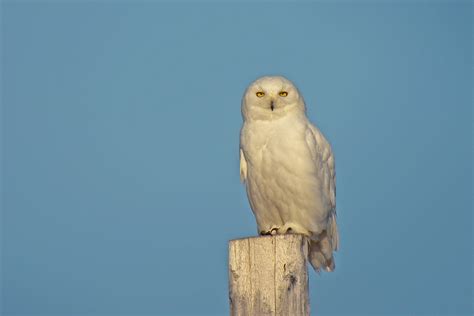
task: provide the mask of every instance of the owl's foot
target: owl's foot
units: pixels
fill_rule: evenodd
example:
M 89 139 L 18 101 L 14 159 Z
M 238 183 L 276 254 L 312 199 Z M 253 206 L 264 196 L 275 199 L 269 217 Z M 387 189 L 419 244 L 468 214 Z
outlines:
M 290 226 L 287 224 L 284 225 L 278 229 L 278 234 L 294 234 L 296 233 L 294 229 Z
M 262 231 L 261 230 L 260 235 L 276 235 L 278 232 L 279 228 L 277 227 L 273 227 L 268 231 Z
M 302 234 L 310 236 L 311 234 L 309 231 L 300 225 L 297 224 L 293 222 L 289 223 L 287 223 L 280 227 L 278 231 L 278 234 Z

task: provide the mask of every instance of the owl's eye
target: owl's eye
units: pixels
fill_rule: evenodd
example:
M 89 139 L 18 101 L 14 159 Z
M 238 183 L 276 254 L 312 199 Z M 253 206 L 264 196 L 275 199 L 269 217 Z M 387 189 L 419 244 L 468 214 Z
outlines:
M 260 91 L 256 93 L 256 96 L 260 98 L 264 96 L 265 94 L 266 93 Z
M 289 93 L 285 91 L 281 91 L 280 93 L 279 91 L 279 95 L 282 97 L 286 97 L 288 94 Z

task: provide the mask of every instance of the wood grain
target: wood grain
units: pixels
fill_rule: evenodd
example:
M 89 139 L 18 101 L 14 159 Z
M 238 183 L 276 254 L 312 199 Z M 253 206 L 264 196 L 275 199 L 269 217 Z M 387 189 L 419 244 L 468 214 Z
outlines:
M 230 311 L 231 315 L 249 316 L 254 315 L 309 315 L 308 275 L 307 266 L 308 244 L 306 237 L 302 235 L 290 234 L 273 236 L 253 237 L 229 241 L 229 285 Z

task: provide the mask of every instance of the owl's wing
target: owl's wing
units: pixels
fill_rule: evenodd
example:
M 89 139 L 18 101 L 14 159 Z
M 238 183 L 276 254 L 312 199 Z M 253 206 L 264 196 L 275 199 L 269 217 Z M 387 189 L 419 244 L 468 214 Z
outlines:
M 240 178 L 242 182 L 245 182 L 247 178 L 247 163 L 242 149 L 240 147 Z
M 323 188 L 323 192 L 326 196 L 330 204 L 330 210 L 328 226 L 328 234 L 331 239 L 332 247 L 335 251 L 338 247 L 339 243 L 336 220 L 336 185 L 335 162 L 331 147 L 329 143 L 319 129 L 310 123 L 308 123 L 308 127 L 306 133 L 306 143 L 311 153 L 313 161 L 317 166 L 320 171 L 320 175 L 322 179 Z
M 331 208 L 335 211 L 336 205 L 335 169 L 335 162 L 331 147 L 329 143 L 319 129 L 310 123 L 308 123 L 308 128 L 306 132 L 306 142 L 311 153 L 312 159 L 321 171 L 322 181 L 323 179 L 324 192 L 329 199 Z

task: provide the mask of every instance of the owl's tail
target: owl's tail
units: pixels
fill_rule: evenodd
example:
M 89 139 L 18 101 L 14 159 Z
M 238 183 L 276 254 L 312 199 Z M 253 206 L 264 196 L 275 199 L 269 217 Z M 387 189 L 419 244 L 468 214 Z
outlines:
M 328 224 L 328 229 L 323 231 L 319 236 L 317 240 L 313 239 L 309 240 L 309 260 L 315 271 L 319 273 L 320 269 L 322 268 L 331 273 L 335 268 L 335 262 L 333 256 L 333 251 L 337 250 L 339 246 L 339 240 L 335 215 L 333 215 Z

